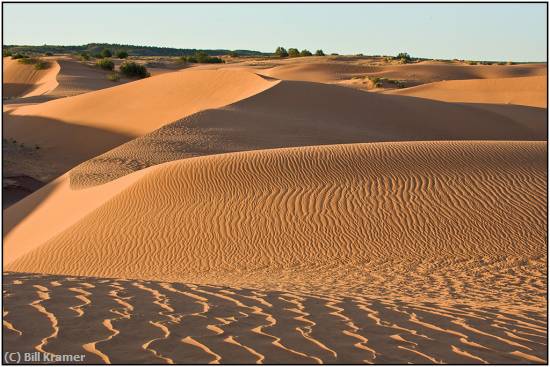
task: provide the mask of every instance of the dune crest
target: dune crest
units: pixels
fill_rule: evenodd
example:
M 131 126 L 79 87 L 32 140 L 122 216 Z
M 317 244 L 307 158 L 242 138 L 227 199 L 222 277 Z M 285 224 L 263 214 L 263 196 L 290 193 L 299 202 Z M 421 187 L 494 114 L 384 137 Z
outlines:
M 8 57 L 3 57 L 3 95 L 8 98 L 23 97 L 31 97 L 45 94 L 56 88 L 58 84 L 56 78 L 60 70 L 59 64 L 55 60 L 50 60 L 51 64 L 49 68 L 42 70 L 36 70 L 33 65 L 28 65 L 20 63 L 18 59 L 12 59 Z
M 547 108 L 547 76 L 532 76 L 530 77 L 487 79 L 460 80 L 446 81 L 431 83 L 405 89 L 388 91 L 389 94 L 412 96 L 450 102 L 484 103 L 499 104 L 511 104 Z

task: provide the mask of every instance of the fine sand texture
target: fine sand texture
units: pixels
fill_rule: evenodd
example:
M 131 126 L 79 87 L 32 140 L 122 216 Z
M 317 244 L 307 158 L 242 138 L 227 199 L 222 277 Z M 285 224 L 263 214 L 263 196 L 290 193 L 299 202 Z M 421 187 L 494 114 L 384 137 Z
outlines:
M 510 305 L 522 299 L 543 300 L 540 288 L 512 287 L 503 275 L 502 288 L 485 267 L 495 266 L 495 272 L 508 263 L 507 270 L 522 273 L 521 264 L 525 262 L 528 277 L 544 271 L 546 212 L 546 150 L 544 142 L 419 142 L 415 143 L 386 143 L 297 148 L 216 155 L 176 161 L 138 172 L 133 184 L 127 185 L 133 175 L 126 176 L 124 183 L 112 182 L 123 189 L 99 206 L 81 213 L 81 218 L 53 235 L 23 221 L 14 228 L 30 239 L 5 237 L 5 270 L 9 271 L 139 278 L 175 281 L 301 287 L 313 286 L 329 291 L 358 290 L 375 293 L 382 291 L 414 297 L 422 287 L 422 296 L 445 297 L 456 287 L 463 289 L 462 299 L 475 299 L 482 291 L 486 302 L 513 294 L 519 296 L 508 301 Z M 8 210 L 11 217 L 21 207 L 17 204 Z M 458 283 L 448 289 L 450 279 Z M 50 207 L 49 213 L 64 209 Z

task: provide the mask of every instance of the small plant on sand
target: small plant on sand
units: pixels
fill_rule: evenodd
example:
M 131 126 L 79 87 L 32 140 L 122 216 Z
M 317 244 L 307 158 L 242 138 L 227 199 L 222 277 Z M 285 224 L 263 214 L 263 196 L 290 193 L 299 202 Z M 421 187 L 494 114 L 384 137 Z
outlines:
M 305 56 L 312 56 L 312 54 L 309 50 L 305 49 L 300 52 L 300 56 L 304 57 Z
M 35 70 L 43 70 L 49 68 L 50 64 L 50 63 L 46 61 L 39 58 L 32 58 L 26 57 L 28 58 L 23 58 L 19 59 L 19 63 L 30 65 L 34 65 Z
M 479 63 L 475 61 L 467 61 L 466 63 L 469 65 L 476 65 Z
M 124 59 L 128 58 L 129 55 L 128 54 L 126 51 L 118 51 L 116 55 L 116 57 L 120 59 Z
M 53 53 L 49 52 L 45 52 L 44 56 L 53 56 Z
M 39 145 L 35 145 L 35 149 L 38 150 L 40 149 L 40 146 Z
M 316 51 L 315 54 L 317 56 L 325 56 L 324 52 L 322 52 L 324 51 L 320 49 Z
M 37 70 L 42 70 L 47 69 L 50 67 L 50 63 L 47 61 L 39 59 L 38 58 L 35 64 L 34 63 L 34 68 Z
M 90 57 L 88 53 L 87 52 L 83 52 L 81 53 L 80 53 L 79 57 L 82 61 L 86 61 L 90 60 Z
M 339 54 L 337 53 L 331 53 L 331 56 L 339 56 Z
M 300 55 L 300 53 L 298 49 L 294 48 L 289 48 L 288 51 L 288 56 L 291 57 L 299 57 Z
M 120 76 L 119 73 L 115 72 L 110 74 L 107 76 L 107 79 L 111 81 L 116 82 L 120 80 Z
M 28 58 L 29 56 L 19 53 L 18 53 L 11 55 L 11 59 L 21 59 Z
M 278 46 L 275 52 L 275 56 L 282 58 L 284 57 L 288 57 L 289 55 L 287 51 L 284 47 Z
M 12 55 L 11 51 L 7 50 L 3 50 L 3 57 L 7 57 L 12 56 Z
M 101 53 L 101 56 L 104 58 L 108 58 L 112 57 L 112 52 L 108 49 L 103 49 Z
M 97 66 L 104 70 L 110 70 L 110 71 L 114 70 L 114 64 L 112 60 L 108 59 L 102 59 L 96 63 Z
M 235 58 L 239 57 L 239 54 L 235 51 L 231 51 L 229 54 L 230 57 Z
M 145 78 L 150 76 L 150 74 L 147 70 L 145 66 L 138 64 L 134 62 L 130 62 L 126 61 L 126 62 L 122 63 L 120 67 L 120 72 L 124 75 L 128 77 L 132 77 Z

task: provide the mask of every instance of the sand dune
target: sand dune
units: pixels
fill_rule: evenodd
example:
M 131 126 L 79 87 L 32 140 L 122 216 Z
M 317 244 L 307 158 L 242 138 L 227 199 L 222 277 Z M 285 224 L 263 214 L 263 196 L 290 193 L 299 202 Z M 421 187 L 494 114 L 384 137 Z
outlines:
M 294 80 L 320 82 L 334 82 L 349 79 L 355 76 L 375 76 L 408 81 L 412 84 L 421 84 L 446 80 L 485 79 L 536 76 L 542 76 L 547 74 L 547 64 L 501 65 L 468 65 L 456 63 L 426 62 L 411 64 L 374 64 L 370 61 L 357 60 L 350 62 L 346 59 L 303 58 L 299 61 L 292 60 L 284 64 L 261 71 L 262 74 L 285 80 Z
M 546 359 L 546 324 L 530 312 L 508 312 L 488 307 L 473 307 L 457 303 L 411 303 L 383 297 L 306 295 L 289 292 L 188 284 L 102 278 L 55 276 L 11 273 L 4 276 L 4 348 L 11 351 L 34 352 L 37 345 L 46 352 L 57 354 L 83 354 L 87 364 L 114 363 L 186 363 L 203 364 L 215 362 L 248 364 L 261 363 L 307 364 L 312 363 L 394 363 L 517 364 L 544 363 Z
M 55 61 L 51 60 L 52 64 L 50 68 L 43 70 L 36 70 L 33 65 L 28 65 L 20 63 L 18 59 L 14 60 L 8 57 L 3 57 L 3 98 L 28 97 L 36 96 L 44 94 L 56 88 L 57 86 L 56 76 L 59 71 L 60 67 Z
M 28 236 L 26 245 L 22 236 L 16 241 L 5 237 L 5 269 L 9 271 L 133 278 L 255 286 L 291 289 L 313 287 L 329 292 L 360 291 L 364 294 L 397 294 L 401 297 L 447 298 L 456 291 L 464 302 L 479 300 L 482 293 L 485 304 L 507 297 L 509 306 L 524 302 L 544 306 L 544 290 L 537 286 L 519 288 L 513 285 L 513 278 L 538 279 L 544 271 L 546 247 L 546 144 L 541 142 L 418 142 L 363 144 L 257 151 L 196 158 L 169 163 L 140 172 L 139 179 L 57 235 L 36 231 L 30 223 L 20 222 L 17 228 Z M 52 201 L 44 215 L 55 213 L 57 209 Z M 26 199 L 12 207 L 11 216 Z
M 310 145 L 389 141 L 448 140 L 544 140 L 546 136 L 546 110 L 527 107 L 512 114 L 498 109 L 488 111 L 484 104 L 481 109 L 475 106 L 444 103 L 416 98 L 366 93 L 343 87 L 305 82 L 283 81 L 273 87 L 251 97 L 223 108 L 207 110 L 168 125 L 82 163 L 71 171 L 71 185 L 75 188 L 100 184 L 155 164 L 190 157 L 239 151 Z
M 219 107 L 250 96 L 271 86 L 275 83 L 250 72 L 236 71 L 189 71 L 168 73 L 110 88 L 29 106 L 24 106 L 4 114 L 4 136 L 21 142 L 28 146 L 38 145 L 41 149 L 41 160 L 38 164 L 52 167 L 51 177 L 56 177 L 83 161 L 102 153 L 131 139 L 203 109 Z
M 494 104 L 512 104 L 547 108 L 547 76 L 534 76 L 532 77 L 508 78 L 489 79 L 459 80 L 447 81 L 425 84 L 419 86 L 398 90 L 388 91 L 389 94 L 413 96 L 451 102 L 489 103 Z

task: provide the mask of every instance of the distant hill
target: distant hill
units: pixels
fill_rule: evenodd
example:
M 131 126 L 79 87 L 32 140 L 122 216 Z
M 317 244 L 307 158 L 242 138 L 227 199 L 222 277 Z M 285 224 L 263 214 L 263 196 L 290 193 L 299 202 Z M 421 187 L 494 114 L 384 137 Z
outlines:
M 216 49 L 212 50 L 190 49 L 171 48 L 167 47 L 141 46 L 103 43 L 90 43 L 85 45 L 69 46 L 44 45 L 38 46 L 12 45 L 4 45 L 3 49 L 13 52 L 32 53 L 74 53 L 87 52 L 90 54 L 100 53 L 103 49 L 108 49 L 113 52 L 120 51 L 126 51 L 129 55 L 138 56 L 187 56 L 195 54 L 198 51 L 203 51 L 212 56 L 226 55 L 235 52 L 241 56 L 268 56 L 272 54 L 251 50 L 238 50 Z

